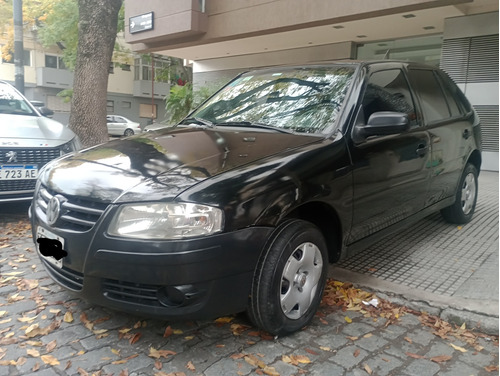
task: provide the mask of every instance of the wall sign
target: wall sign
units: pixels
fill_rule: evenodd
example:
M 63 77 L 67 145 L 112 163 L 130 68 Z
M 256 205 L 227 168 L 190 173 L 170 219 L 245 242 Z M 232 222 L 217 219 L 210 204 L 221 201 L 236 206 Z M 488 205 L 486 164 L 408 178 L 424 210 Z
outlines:
M 132 34 L 139 32 L 150 30 L 154 28 L 153 18 L 154 12 L 150 12 L 148 13 L 132 17 L 129 18 L 129 32 Z

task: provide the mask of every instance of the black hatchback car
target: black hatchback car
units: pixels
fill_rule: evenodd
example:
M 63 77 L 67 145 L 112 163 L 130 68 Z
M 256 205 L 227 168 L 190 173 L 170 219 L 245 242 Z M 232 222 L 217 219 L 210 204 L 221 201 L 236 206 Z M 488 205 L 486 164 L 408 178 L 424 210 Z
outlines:
M 447 221 L 466 224 L 473 216 L 477 197 L 477 180 L 481 163 L 479 118 L 458 87 L 438 68 L 403 62 L 365 62 L 355 62 L 266 69 L 240 74 L 176 126 L 106 143 L 56 160 L 41 170 L 30 211 L 34 239 L 48 274 L 61 285 L 98 304 L 133 313 L 169 319 L 195 319 L 246 311 L 257 326 L 278 336 L 294 332 L 310 322 L 320 302 L 325 284 L 328 264 L 345 257 L 372 242 L 439 210 Z

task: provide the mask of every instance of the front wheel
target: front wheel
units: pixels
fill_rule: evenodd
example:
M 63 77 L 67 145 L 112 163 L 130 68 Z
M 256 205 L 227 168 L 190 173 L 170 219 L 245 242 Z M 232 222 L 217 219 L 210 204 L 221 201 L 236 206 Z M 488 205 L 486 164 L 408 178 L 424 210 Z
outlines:
M 461 178 L 459 187 L 456 194 L 455 202 L 450 206 L 442 209 L 441 213 L 445 220 L 451 223 L 460 224 L 465 224 L 471 220 L 475 210 L 477 200 L 478 186 L 478 170 L 473 164 L 467 164 L 464 170 Z
M 276 229 L 260 259 L 255 272 L 248 310 L 248 314 L 255 325 L 268 332 L 275 335 L 284 335 L 292 333 L 302 328 L 312 320 L 320 303 L 325 286 L 327 271 L 327 248 L 323 236 L 317 227 L 308 222 L 300 220 L 292 220 L 284 223 Z

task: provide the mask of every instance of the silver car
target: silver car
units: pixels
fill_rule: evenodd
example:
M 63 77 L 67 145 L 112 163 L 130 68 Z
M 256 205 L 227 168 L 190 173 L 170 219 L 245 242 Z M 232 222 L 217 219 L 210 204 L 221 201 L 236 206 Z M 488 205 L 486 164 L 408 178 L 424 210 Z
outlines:
M 32 199 L 38 172 L 48 162 L 67 153 L 79 150 L 79 141 L 75 134 L 69 129 L 60 123 L 41 115 L 39 111 L 18 91 L 12 86 L 6 82 L 0 81 L 0 202 L 27 200 Z
M 140 123 L 131 121 L 131 120 L 126 118 L 122 116 L 114 115 L 107 115 L 107 127 L 109 135 L 122 136 L 131 136 L 138 133 L 142 133 L 142 129 Z

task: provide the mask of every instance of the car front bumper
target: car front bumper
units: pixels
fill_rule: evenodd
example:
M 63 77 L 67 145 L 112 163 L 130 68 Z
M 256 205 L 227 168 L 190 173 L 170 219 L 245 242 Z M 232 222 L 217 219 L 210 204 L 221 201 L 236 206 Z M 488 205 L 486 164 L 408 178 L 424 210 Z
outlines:
M 107 220 L 101 221 L 90 232 L 78 233 L 50 227 L 36 216 L 36 210 L 32 208 L 31 216 L 33 236 L 35 243 L 41 227 L 62 239 L 68 255 L 62 259 L 62 265 L 56 266 L 53 258 L 39 255 L 49 275 L 59 284 L 91 302 L 117 310 L 145 316 L 166 319 L 207 319 L 226 314 L 240 312 L 246 309 L 255 268 L 262 249 L 272 230 L 267 227 L 251 227 L 228 233 L 223 233 L 196 239 L 168 241 L 123 239 L 109 236 L 102 229 L 107 228 Z

